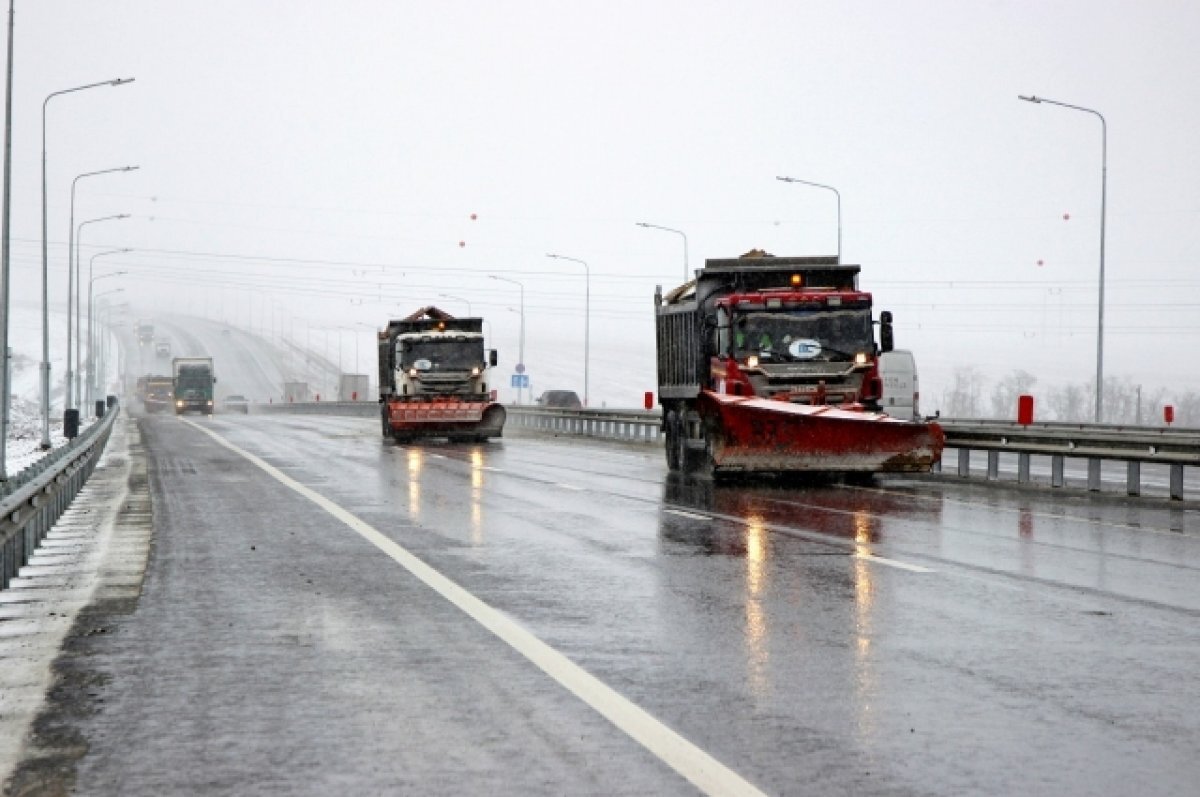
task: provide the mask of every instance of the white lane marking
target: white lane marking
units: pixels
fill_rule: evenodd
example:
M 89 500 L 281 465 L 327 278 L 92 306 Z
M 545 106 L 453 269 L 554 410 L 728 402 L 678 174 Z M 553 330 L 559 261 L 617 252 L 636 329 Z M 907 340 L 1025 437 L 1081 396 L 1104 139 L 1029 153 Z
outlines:
M 584 491 L 585 488 L 574 485 L 563 483 L 555 483 L 555 485 L 561 488 L 573 491 Z
M 216 433 L 192 421 L 184 419 L 185 423 L 210 436 L 219 444 L 246 459 L 285 486 L 306 498 L 366 539 L 424 583 L 514 649 L 705 793 L 724 795 L 763 795 L 761 791 L 682 736 L 498 611 L 475 596 L 339 505 L 288 476 L 255 455 L 240 448 Z
M 663 511 L 671 514 L 690 519 L 709 521 L 713 519 L 709 516 L 666 507 Z
M 855 552 L 856 558 L 916 573 L 930 573 L 934 572 L 932 569 L 921 566 L 906 563 L 872 554 Z

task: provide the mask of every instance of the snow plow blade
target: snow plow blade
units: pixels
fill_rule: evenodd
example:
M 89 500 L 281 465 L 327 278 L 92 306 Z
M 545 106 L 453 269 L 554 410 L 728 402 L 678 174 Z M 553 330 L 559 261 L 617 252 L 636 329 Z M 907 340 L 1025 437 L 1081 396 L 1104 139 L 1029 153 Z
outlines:
M 711 460 L 714 473 L 758 472 L 865 473 L 928 472 L 940 459 L 944 444 L 944 432 L 936 423 L 905 421 L 879 413 L 833 406 L 812 406 L 759 398 L 733 396 L 703 391 L 698 407 L 710 431 Z
M 436 401 L 432 402 L 389 403 L 389 424 L 395 434 L 410 436 L 470 435 L 478 437 L 501 437 L 507 414 L 502 405 L 492 402 Z

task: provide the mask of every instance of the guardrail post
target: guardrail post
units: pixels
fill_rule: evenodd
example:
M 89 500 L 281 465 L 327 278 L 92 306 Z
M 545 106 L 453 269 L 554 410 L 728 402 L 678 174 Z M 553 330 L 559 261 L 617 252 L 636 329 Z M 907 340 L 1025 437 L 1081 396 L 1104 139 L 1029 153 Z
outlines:
M 999 477 L 999 451 L 989 450 L 987 453 L 987 478 L 990 480 L 997 480 Z
M 958 475 L 964 478 L 969 477 L 970 473 L 969 463 L 970 457 L 970 450 L 965 448 L 960 448 L 958 451 Z
M 1061 488 L 1065 486 L 1065 456 L 1058 454 L 1052 456 L 1051 465 L 1051 483 L 1052 487 Z
M 1018 483 L 1025 484 L 1030 482 L 1030 465 L 1031 455 L 1025 451 L 1018 454 Z
M 1170 498 L 1173 500 L 1183 500 L 1184 494 L 1183 481 L 1184 483 L 1184 466 L 1181 464 L 1172 464 L 1170 467 Z
M 1087 490 L 1097 492 L 1101 491 L 1101 467 L 1102 461 L 1098 459 L 1088 459 Z
M 1126 485 L 1127 494 L 1131 496 L 1136 496 L 1140 495 L 1140 462 L 1130 460 L 1127 464 L 1127 487 Z

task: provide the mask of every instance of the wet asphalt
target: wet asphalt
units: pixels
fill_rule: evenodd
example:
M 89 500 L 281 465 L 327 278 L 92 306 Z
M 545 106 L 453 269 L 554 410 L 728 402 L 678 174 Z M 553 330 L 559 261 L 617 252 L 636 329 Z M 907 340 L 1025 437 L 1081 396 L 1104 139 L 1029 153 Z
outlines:
M 517 623 L 760 790 L 773 794 L 1192 794 L 1199 773 L 1200 521 L 1194 510 L 897 478 L 863 485 L 759 482 L 724 484 L 671 477 L 657 448 L 549 437 L 510 437 L 486 445 L 398 445 L 381 439 L 373 419 L 250 414 L 188 419 L 158 416 L 140 419 L 156 527 L 153 551 L 137 605 L 102 619 L 108 632 L 73 641 L 72 672 L 92 685 L 54 706 L 56 727 L 70 729 L 75 752 L 58 760 L 62 782 L 85 794 L 216 793 L 695 794 L 687 779 L 339 520 L 201 431 L 206 428 L 349 512 Z

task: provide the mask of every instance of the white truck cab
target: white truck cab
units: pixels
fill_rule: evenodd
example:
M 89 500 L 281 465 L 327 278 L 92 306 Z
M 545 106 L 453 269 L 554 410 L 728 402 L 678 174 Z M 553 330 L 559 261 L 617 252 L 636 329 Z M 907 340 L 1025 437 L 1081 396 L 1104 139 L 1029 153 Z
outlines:
M 879 374 L 883 384 L 881 406 L 883 411 L 893 417 L 905 420 L 920 420 L 918 372 L 912 352 L 907 350 L 894 350 L 880 355 L 878 364 Z

